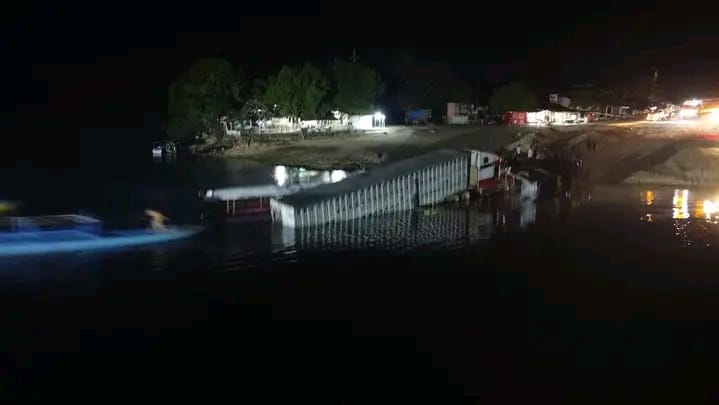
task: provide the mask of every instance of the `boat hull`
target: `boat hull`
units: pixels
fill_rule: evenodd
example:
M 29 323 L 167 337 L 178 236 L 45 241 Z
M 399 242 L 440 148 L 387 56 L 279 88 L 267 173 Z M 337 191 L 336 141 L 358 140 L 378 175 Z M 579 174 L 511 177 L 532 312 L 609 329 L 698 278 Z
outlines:
M 164 231 L 146 230 L 110 231 L 99 236 L 84 232 L 71 230 L 32 232 L 3 235 L 0 239 L 0 257 L 8 257 L 58 253 L 65 253 L 83 251 L 92 251 L 132 247 L 175 241 L 191 237 L 199 233 L 204 228 L 196 226 L 183 226 L 179 227 L 171 227 Z

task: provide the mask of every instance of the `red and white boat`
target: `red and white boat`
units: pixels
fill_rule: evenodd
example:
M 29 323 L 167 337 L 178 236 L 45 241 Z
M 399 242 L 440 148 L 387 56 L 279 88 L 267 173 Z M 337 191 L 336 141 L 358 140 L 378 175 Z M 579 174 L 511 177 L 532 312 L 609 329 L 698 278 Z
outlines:
M 212 208 L 213 213 L 223 216 L 233 217 L 238 216 L 269 215 L 270 211 L 270 199 L 276 198 L 295 193 L 301 190 L 317 186 L 324 183 L 323 181 L 316 181 L 284 186 L 272 185 L 246 186 L 211 189 L 205 192 L 204 199 L 207 205 Z
M 321 172 L 299 169 L 298 174 L 294 179 L 294 183 L 290 182 L 290 177 L 285 166 L 276 166 L 274 177 L 278 184 L 238 186 L 205 190 L 203 198 L 206 204 L 214 215 L 222 217 L 248 217 L 270 215 L 270 199 L 278 198 L 292 194 L 327 183 L 333 183 L 342 180 L 352 174 L 339 170 Z

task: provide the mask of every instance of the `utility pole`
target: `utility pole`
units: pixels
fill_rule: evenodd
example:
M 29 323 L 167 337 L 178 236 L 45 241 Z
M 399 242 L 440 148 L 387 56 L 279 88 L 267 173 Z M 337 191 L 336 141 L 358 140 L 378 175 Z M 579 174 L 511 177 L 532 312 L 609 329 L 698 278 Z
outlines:
M 659 73 L 659 71 L 657 67 L 652 67 L 653 74 L 652 79 L 652 83 L 651 85 L 649 99 L 650 103 L 656 102 L 655 101 L 657 84 Z

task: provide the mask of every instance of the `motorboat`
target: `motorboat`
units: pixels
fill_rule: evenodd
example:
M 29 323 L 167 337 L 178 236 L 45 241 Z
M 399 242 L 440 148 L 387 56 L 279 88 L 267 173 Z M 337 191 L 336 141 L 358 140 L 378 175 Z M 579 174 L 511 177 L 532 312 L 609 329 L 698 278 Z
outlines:
M 174 156 L 177 152 L 177 145 L 173 142 L 153 142 L 152 147 L 152 151 L 153 157 Z
M 162 157 L 164 149 L 163 144 L 160 142 L 153 142 L 152 149 L 152 153 L 153 157 Z
M 54 215 L 52 216 L 26 217 L 6 217 L 0 218 L 0 257 L 8 257 L 71 252 L 104 250 L 170 242 L 191 237 L 201 232 L 204 228 L 197 226 L 171 226 L 161 230 L 146 229 L 114 230 L 104 230 L 101 221 L 91 217 L 80 215 Z

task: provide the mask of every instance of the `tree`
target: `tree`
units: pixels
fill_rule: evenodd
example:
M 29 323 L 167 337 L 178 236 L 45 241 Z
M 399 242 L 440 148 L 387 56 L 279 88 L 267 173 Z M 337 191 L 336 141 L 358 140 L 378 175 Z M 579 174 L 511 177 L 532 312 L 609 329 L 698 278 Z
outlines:
M 577 86 L 568 90 L 566 94 L 571 101 L 571 104 L 575 106 L 586 107 L 595 107 L 603 104 L 601 90 L 594 86 L 583 86 L 581 87 Z
M 398 79 L 397 103 L 400 108 L 406 110 L 417 108 L 431 108 L 436 111 L 446 111 L 446 102 L 470 102 L 472 98 L 472 87 L 454 73 L 447 63 L 439 62 L 414 62 L 409 57 L 407 64 L 401 64 L 394 67 Z
M 498 88 L 490 98 L 490 106 L 494 112 L 515 111 L 529 111 L 538 108 L 538 102 L 534 94 L 527 89 L 521 82 L 513 82 Z
M 168 133 L 172 139 L 181 141 L 189 139 L 199 133 L 207 133 L 219 140 L 225 134 L 221 124 L 221 119 L 233 113 L 242 99 L 245 88 L 244 78 L 241 72 L 236 72 L 227 61 L 220 59 L 201 59 L 194 62 L 189 69 L 170 85 L 168 114 L 169 112 Z
M 337 109 L 350 114 L 355 113 L 361 114 L 371 112 L 376 98 L 385 90 L 385 86 L 377 72 L 373 69 L 358 63 L 352 63 L 342 60 L 335 60 L 330 69 L 335 85 L 333 101 Z
M 297 67 L 285 66 L 276 75 L 269 78 L 263 98 L 264 105 L 277 105 L 280 113 L 293 118 L 313 118 L 317 116 L 319 109 L 329 90 L 329 84 L 327 79 L 320 70 L 309 64 Z

